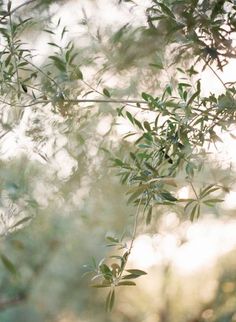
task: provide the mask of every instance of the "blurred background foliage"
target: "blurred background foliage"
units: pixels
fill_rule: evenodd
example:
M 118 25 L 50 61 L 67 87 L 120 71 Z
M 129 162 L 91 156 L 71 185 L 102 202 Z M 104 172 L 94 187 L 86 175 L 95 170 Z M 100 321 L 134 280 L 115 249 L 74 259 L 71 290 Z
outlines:
M 136 286 L 119 288 L 116 295 L 116 304 L 112 312 L 106 313 L 103 305 L 108 290 L 89 288 L 90 277 L 87 273 L 89 265 L 114 252 L 105 246 L 105 236 L 125 236 L 127 243 L 132 236 L 135 208 L 127 202 L 127 187 L 121 185 L 113 160 L 117 157 L 128 162 L 130 151 L 137 152 L 133 141 L 122 137 L 131 130 L 138 133 L 137 126 L 121 115 L 124 108 L 140 121 L 146 120 L 152 122 L 155 113 L 152 109 L 140 110 L 140 106 L 118 101 L 124 99 L 140 99 L 142 91 L 152 93 L 153 97 L 161 94 L 168 84 L 178 85 L 178 78 L 183 77 L 182 68 L 198 80 L 200 73 L 195 76 L 195 67 L 207 69 L 211 63 L 218 72 L 234 57 L 235 51 L 230 37 L 235 30 L 235 7 L 232 1 L 110 1 L 34 1 L 16 3 L 1 2 L 1 105 L 0 230 L 1 234 L 0 305 L 0 321 L 5 322 L 21 321 L 80 322 L 94 321 L 195 322 L 236 322 L 236 269 L 235 241 L 212 257 L 205 258 L 206 265 L 187 273 L 178 269 L 161 242 L 157 248 L 157 253 L 163 253 L 149 264 L 145 262 L 145 250 L 137 248 L 138 255 L 130 258 L 129 267 L 136 268 L 139 264 L 148 274 L 139 279 Z M 161 204 L 152 209 L 152 219 L 147 226 L 145 215 L 141 214 L 136 236 L 148 236 L 152 245 L 152 236 L 163 239 L 167 236 L 175 236 L 176 252 L 191 244 L 189 235 L 190 221 L 179 204 Z M 223 188 L 216 198 L 223 198 L 225 193 L 235 189 L 235 160 L 226 159 L 226 165 L 217 155 L 224 144 L 215 136 L 215 151 L 206 150 L 202 157 L 204 161 L 204 170 L 197 172 L 196 189 L 200 188 L 203 183 L 216 182 Z M 235 207 L 227 207 L 227 203 L 222 203 L 213 208 L 203 206 L 201 222 L 214 228 L 219 222 L 224 232 L 225 223 L 235 228 Z M 184 255 L 183 266 L 211 246 L 210 238 L 196 251 L 193 247 L 191 256 Z M 178 173 L 179 187 L 171 187 L 171 191 L 180 196 L 182 188 L 187 190 L 184 170 Z M 228 96 L 222 96 L 220 101 L 223 106 L 233 103 Z M 231 27 L 230 32 L 221 30 L 225 18 Z M 119 102 L 91 102 L 100 99 L 113 99 Z M 174 217 L 174 224 L 168 223 L 168 218 Z M 209 232 L 205 229 L 203 233 L 207 237 Z M 79 98 L 87 101 L 77 102 Z M 231 114 L 233 124 L 235 115 Z

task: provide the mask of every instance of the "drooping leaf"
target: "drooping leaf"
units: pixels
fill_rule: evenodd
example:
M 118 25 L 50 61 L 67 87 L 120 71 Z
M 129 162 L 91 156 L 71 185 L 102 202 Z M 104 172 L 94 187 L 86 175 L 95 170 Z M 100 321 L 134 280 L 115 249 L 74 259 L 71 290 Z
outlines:
M 17 273 L 17 271 L 15 265 L 10 261 L 8 257 L 7 257 L 3 254 L 1 254 L 1 258 L 2 262 L 5 267 L 11 274 L 16 275 Z
M 110 299 L 109 311 L 111 311 L 113 308 L 115 301 L 115 290 L 113 289 L 111 294 Z
M 15 228 L 31 220 L 32 218 L 32 216 L 27 216 L 29 217 L 24 217 L 24 218 L 20 220 L 11 227 L 11 228 Z
M 129 113 L 127 110 L 126 115 L 132 124 L 134 124 L 133 116 L 132 116 L 130 112 Z
M 149 225 L 151 223 L 152 217 L 152 207 L 149 207 L 146 217 L 146 225 Z
M 59 57 L 57 56 L 52 56 L 54 55 L 50 56 L 49 55 L 49 59 L 53 60 L 54 64 L 60 71 L 65 72 L 66 70 L 66 65 L 64 61 Z
M 190 216 L 190 220 L 193 221 L 195 216 L 196 216 L 197 211 L 198 213 L 199 206 L 198 208 L 199 205 L 197 204 L 199 203 L 195 204 L 191 211 Z
M 121 281 L 116 285 L 121 286 L 134 286 L 137 284 L 135 282 L 131 281 Z
M 115 299 L 115 292 L 114 288 L 111 290 L 110 290 L 107 296 L 106 301 L 106 311 L 109 312 L 111 311 L 114 305 Z

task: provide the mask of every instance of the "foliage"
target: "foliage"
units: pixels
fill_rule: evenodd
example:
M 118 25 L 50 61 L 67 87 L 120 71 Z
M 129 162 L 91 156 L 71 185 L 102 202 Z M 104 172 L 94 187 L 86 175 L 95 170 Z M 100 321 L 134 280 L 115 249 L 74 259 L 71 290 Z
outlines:
M 2 201 L 4 211 L 1 219 L 4 227 L 2 235 L 13 234 L 36 219 L 43 207 L 56 207 L 57 212 L 60 207 L 65 213 L 74 213 L 79 204 L 75 201 L 79 188 L 90 191 L 96 177 L 102 168 L 102 179 L 107 170 L 107 157 L 127 189 L 128 203 L 136 208 L 131 229 L 120 237 L 107 234 L 108 245 L 116 250 L 100 261 L 94 260 L 88 270 L 92 273 L 91 286 L 98 288 L 109 288 L 106 303 L 107 311 L 112 310 L 115 300 L 117 286 L 134 286 L 137 278 L 144 276 L 146 272 L 137 268 L 128 268 L 128 260 L 139 228 L 143 227 L 141 215 L 145 218 L 146 225 L 152 225 L 156 215 L 172 208 L 193 222 L 209 207 L 215 207 L 222 202 L 232 183 L 230 176 L 222 175 L 221 170 L 209 157 L 209 148 L 222 142 L 221 134 L 231 131 L 235 122 L 236 100 L 235 82 L 224 83 L 219 74 L 235 55 L 232 38 L 236 28 L 236 9 L 234 1 L 207 0 L 201 1 L 154 1 L 142 11 L 144 19 L 138 25 L 127 23 L 116 30 L 108 31 L 93 27 L 91 32 L 91 22 L 85 10 L 79 24 L 85 30 L 84 39 L 79 46 L 70 34 L 69 26 L 63 24 L 61 17 L 54 20 L 55 13 L 50 13 L 50 9 L 59 2 L 30 0 L 14 8 L 11 2 L 1 3 L 0 31 L 2 40 L 0 53 L 1 119 L 1 140 L 6 140 L 16 133 L 23 133 L 30 157 L 22 162 L 30 166 L 33 158 L 38 160 L 27 173 L 17 168 L 13 161 L 15 171 L 8 175 L 0 174 L 2 193 L 9 203 Z M 49 52 L 41 64 L 36 61 L 39 56 L 25 40 L 30 32 L 47 35 Z M 216 80 L 222 84 L 223 92 L 219 94 L 211 93 L 207 96 L 201 86 L 201 72 L 209 68 Z M 130 130 L 122 139 L 117 138 L 115 126 L 120 120 L 128 122 Z M 2 263 L 12 276 L 17 276 L 17 269 L 6 253 L 1 254 Z M 99 136 L 97 124 L 107 117 L 111 120 L 107 131 Z M 138 5 L 133 1 L 117 1 L 119 8 L 137 9 Z M 179 198 L 178 193 L 181 187 L 190 187 L 191 193 L 189 198 Z M 213 172 L 217 169 L 217 176 L 205 176 L 209 169 Z M 140 75 L 138 80 L 125 84 L 136 75 Z M 10 162 L 3 162 L 5 169 L 9 172 Z M 42 18 L 35 18 L 40 10 Z M 115 82 L 108 82 L 112 76 Z

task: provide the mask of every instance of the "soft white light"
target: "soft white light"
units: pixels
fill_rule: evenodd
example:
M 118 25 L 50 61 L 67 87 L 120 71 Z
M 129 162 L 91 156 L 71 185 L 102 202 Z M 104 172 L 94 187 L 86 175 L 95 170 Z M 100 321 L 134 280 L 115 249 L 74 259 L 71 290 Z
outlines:
M 178 243 L 178 235 L 171 234 L 159 234 L 153 237 L 146 235 L 141 235 L 135 240 L 133 249 L 129 260 L 136 266 L 141 267 L 146 269 L 152 266 L 162 264 L 167 261 L 173 265 L 181 274 L 191 274 L 203 268 L 208 268 L 215 264 L 218 257 L 228 252 L 236 246 L 236 220 L 223 223 L 225 222 L 215 220 L 202 220 L 202 221 L 192 225 L 188 228 L 187 235 L 188 241 L 180 247 Z
M 236 209 L 236 191 L 231 191 L 225 196 L 225 200 L 223 204 L 222 205 L 224 208 L 229 209 Z
M 178 193 L 178 198 L 181 199 L 185 199 L 189 198 L 189 186 L 186 186 L 182 187 L 180 190 L 179 188 L 177 195 Z

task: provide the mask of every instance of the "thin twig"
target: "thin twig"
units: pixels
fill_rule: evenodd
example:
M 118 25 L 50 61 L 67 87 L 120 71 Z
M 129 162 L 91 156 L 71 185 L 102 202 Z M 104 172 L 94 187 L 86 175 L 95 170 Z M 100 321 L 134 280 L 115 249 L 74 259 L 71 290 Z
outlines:
M 195 195 L 197 200 L 199 200 L 199 197 L 191 181 L 189 182 Z
M 204 57 L 201 57 L 205 63 L 210 69 L 221 83 L 227 91 L 227 89 L 228 89 L 224 82 L 223 81 L 220 77 L 212 67 L 206 60 Z
M 38 0 L 29 0 L 27 1 L 26 2 L 21 4 L 13 9 L 9 12 L 8 12 L 4 15 L 1 17 L 0 22 L 0 23 L 7 17 L 11 15 L 21 8 Z
M 60 85 L 51 77 L 41 69 L 38 67 L 33 63 L 29 61 L 24 57 L 22 55 L 21 59 L 22 59 L 29 64 L 39 71 L 39 72 L 51 81 L 60 91 L 60 92 L 64 94 L 67 99 L 69 99 L 69 98 L 64 92 Z
M 140 212 L 140 207 L 142 200 L 142 195 L 141 197 L 138 204 L 135 215 L 134 222 L 133 231 L 130 245 L 128 250 L 128 254 L 130 254 L 133 247 L 133 244 L 136 236 L 138 223 L 138 219 Z
M 131 253 L 132 247 L 133 249 L 133 244 L 136 236 L 138 223 L 138 219 L 140 211 L 139 212 L 142 199 L 142 197 L 141 197 L 138 204 L 135 215 L 134 220 L 133 232 L 132 233 L 131 242 L 129 247 L 126 253 L 125 263 L 122 269 L 119 274 L 119 276 L 117 282 L 119 282 L 121 278 L 122 280 L 123 272 L 124 272 L 127 265 L 128 259 Z
M 124 104 L 128 103 L 133 104 L 137 103 L 140 104 L 148 104 L 148 102 L 144 101 L 134 100 L 116 99 L 118 100 L 112 99 L 63 99 L 63 102 L 68 103 L 74 104 L 83 103 L 115 103 L 119 104 L 123 103 Z M 27 104 L 21 105 L 23 104 L 14 104 L 15 107 L 28 107 L 40 104 L 58 103 L 57 102 L 57 100 L 56 100 L 50 99 L 52 100 L 38 100 L 34 102 Z M 0 102 L 7 105 L 12 106 L 12 103 L 5 102 L 2 100 L 0 100 Z

